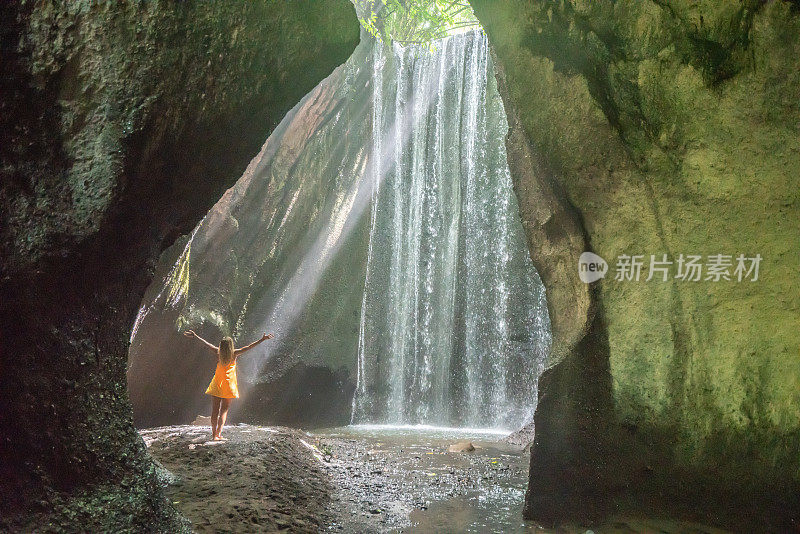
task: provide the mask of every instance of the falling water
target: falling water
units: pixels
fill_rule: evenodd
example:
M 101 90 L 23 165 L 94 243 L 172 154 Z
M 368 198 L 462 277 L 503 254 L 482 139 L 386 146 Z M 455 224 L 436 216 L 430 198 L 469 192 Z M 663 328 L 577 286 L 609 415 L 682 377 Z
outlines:
M 532 417 L 536 396 L 536 384 L 550 346 L 549 324 L 543 287 L 529 256 L 508 169 L 504 140 L 508 127 L 496 84 L 485 34 L 476 31 L 441 40 L 433 51 L 419 47 L 374 47 L 372 76 L 373 130 L 369 176 L 373 182 L 366 278 L 362 306 L 358 348 L 358 380 L 352 415 L 353 423 L 422 424 L 500 428 L 518 428 Z
M 549 347 L 549 324 L 542 285 L 529 257 L 507 166 L 504 140 L 508 129 L 484 34 L 475 31 L 439 41 L 434 49 L 382 45 L 366 36 L 349 60 L 305 97 L 280 123 L 235 186 L 227 191 L 188 238 L 163 261 L 133 328 L 128 385 L 136 414 L 146 414 L 148 424 L 173 422 L 175 406 L 185 406 L 183 416 L 192 418 L 206 401 L 202 393 L 207 371 L 175 329 L 198 328 L 213 340 L 227 334 L 244 343 L 269 330 L 277 337 L 248 354 L 239 370 L 242 389 L 275 380 L 299 363 L 341 371 L 358 382 L 351 417 L 357 423 L 514 428 L 529 420 L 535 407 L 537 378 Z

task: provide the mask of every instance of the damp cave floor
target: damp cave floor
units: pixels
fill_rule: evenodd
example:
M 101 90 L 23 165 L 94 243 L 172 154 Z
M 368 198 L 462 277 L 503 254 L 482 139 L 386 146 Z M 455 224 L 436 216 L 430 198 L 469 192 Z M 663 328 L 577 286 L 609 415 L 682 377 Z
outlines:
M 520 518 L 528 474 L 528 454 L 524 449 L 501 442 L 500 436 L 466 432 L 357 430 L 350 427 L 309 432 L 296 429 L 237 424 L 225 428 L 226 441 L 211 442 L 209 426 L 191 425 L 167 426 L 140 431 L 151 455 L 166 469 L 167 494 L 175 507 L 191 521 L 194 532 L 422 532 L 585 533 L 590 527 L 575 525 L 553 530 L 543 529 Z M 644 532 L 717 534 L 723 531 L 698 525 L 662 520 L 634 520 L 626 519 L 590 528 L 595 534 Z M 471 441 L 477 449 L 472 452 L 450 453 L 447 446 L 460 441 Z

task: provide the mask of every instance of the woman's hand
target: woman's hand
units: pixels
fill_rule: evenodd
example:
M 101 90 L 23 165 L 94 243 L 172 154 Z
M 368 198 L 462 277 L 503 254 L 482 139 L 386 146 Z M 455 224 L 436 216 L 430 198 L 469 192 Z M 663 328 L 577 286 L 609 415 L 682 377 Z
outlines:
M 183 335 L 187 337 L 195 337 L 196 335 L 194 331 L 192 330 L 186 330 Z
M 246 346 L 239 349 L 234 349 L 234 355 L 238 355 L 243 353 L 249 350 L 266 340 L 274 338 L 273 334 L 269 334 L 263 333 L 261 338 Z

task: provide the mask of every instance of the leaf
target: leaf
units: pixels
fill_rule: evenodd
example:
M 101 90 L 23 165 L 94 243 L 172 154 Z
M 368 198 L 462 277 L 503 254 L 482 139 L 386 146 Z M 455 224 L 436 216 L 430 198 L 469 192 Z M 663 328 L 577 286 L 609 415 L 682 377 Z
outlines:
M 433 50 L 433 42 L 452 33 L 456 30 L 480 26 L 467 2 L 448 0 L 356 0 L 362 24 L 369 33 L 380 40 L 389 42 L 394 41 L 403 44 L 413 44 L 428 45 Z

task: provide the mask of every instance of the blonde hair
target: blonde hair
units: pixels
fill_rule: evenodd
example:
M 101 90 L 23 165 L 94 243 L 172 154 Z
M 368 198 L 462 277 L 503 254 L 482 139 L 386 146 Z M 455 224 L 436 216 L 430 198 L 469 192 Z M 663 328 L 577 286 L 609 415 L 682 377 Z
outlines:
M 234 357 L 234 346 L 233 341 L 231 337 L 225 336 L 227 337 L 223 337 L 219 345 L 218 352 L 219 361 L 224 365 L 228 365 L 233 361 Z

